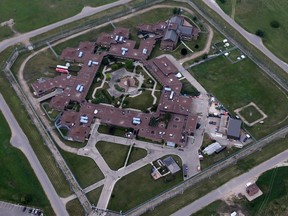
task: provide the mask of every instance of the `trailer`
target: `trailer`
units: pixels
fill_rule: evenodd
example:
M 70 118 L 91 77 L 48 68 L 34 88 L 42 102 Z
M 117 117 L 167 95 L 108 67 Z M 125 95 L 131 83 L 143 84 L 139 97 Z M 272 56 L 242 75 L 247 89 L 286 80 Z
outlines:
M 68 69 L 56 68 L 55 71 L 60 73 L 64 73 L 68 74 L 69 73 Z
M 68 67 L 66 66 L 61 65 L 57 65 L 56 68 L 63 69 L 69 70 L 68 69 Z

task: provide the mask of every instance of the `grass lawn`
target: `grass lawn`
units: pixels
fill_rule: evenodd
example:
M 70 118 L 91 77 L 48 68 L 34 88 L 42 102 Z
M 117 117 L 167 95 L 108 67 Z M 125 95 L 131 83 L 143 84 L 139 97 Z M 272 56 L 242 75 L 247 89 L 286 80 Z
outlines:
M 142 215 L 145 216 L 155 216 L 170 215 L 181 208 L 198 199 L 213 190 L 222 185 L 234 177 L 246 172 L 250 169 L 259 164 L 265 161 L 287 149 L 288 149 L 288 143 L 287 137 L 271 143 L 266 146 L 260 151 L 258 151 L 239 161 L 235 167 L 235 165 L 231 166 L 215 175 L 209 179 L 204 180 L 199 183 L 195 185 L 190 189 L 185 190 L 182 195 L 178 195 L 156 207 L 153 211 L 150 211 Z
M 223 160 L 231 155 L 233 155 L 237 151 L 240 150 L 234 147 L 233 147 L 231 148 L 227 148 L 222 151 L 223 152 L 217 153 L 219 154 L 214 153 L 211 155 L 209 155 L 203 154 L 204 158 L 201 162 L 200 160 L 201 168 L 203 170 L 214 164 L 219 161 Z
M 233 212 L 233 208 L 232 211 L 228 209 L 229 207 L 225 202 L 221 200 L 218 200 L 210 204 L 204 208 L 197 212 L 192 215 L 195 216 L 215 216 L 220 214 L 218 213 L 222 213 Z
M 94 7 L 110 3 L 116 0 L 108 0 L 104 1 L 96 0 L 84 0 L 80 1 L 66 0 L 57 1 L 51 0 L 34 0 L 30 1 L 20 0 L 2 0 L 0 4 L 0 9 L 1 15 L 0 22 L 6 21 L 12 18 L 15 22 L 14 26 L 16 30 L 23 33 L 61 20 L 72 16 L 80 12 L 83 8 L 83 7 L 88 5 Z
M 181 94 L 183 94 L 184 96 L 184 94 L 192 96 L 199 96 L 200 93 L 199 92 L 187 79 L 185 79 L 181 80 L 181 81 L 183 85 L 181 90 Z
M 259 28 L 265 32 L 263 39 L 264 44 L 273 52 L 283 60 L 288 62 L 288 49 L 282 44 L 286 44 L 288 31 L 287 27 L 288 23 L 288 16 L 287 12 L 288 8 L 287 0 L 268 1 L 264 0 L 244 0 L 240 1 L 236 1 L 236 8 L 235 19 L 239 24 L 250 32 L 254 34 Z M 227 0 L 225 4 L 218 4 L 224 11 L 229 13 L 228 9 L 231 1 Z M 280 23 L 280 28 L 271 28 L 270 23 L 275 20 Z
M 23 75 L 25 80 L 28 84 L 30 84 L 34 82 L 41 77 L 54 77 L 58 75 L 59 76 L 60 74 L 54 71 L 56 70 L 53 69 L 48 67 L 56 67 L 57 64 L 63 65 L 64 62 L 59 60 L 54 56 L 50 50 L 47 50 L 39 53 L 27 62 L 26 66 L 25 66 Z
M 150 174 L 152 166 L 149 164 L 124 177 L 117 182 L 113 190 L 109 204 L 107 208 L 116 211 L 126 211 L 140 204 L 141 203 L 146 201 L 160 193 L 166 190 L 180 182 L 183 181 L 182 172 L 178 172 L 175 176 L 175 179 L 169 182 L 164 182 L 164 178 L 159 179 L 154 181 Z M 176 161 L 181 161 L 180 157 L 172 155 Z M 125 197 L 125 199 L 122 198 Z
M 2 26 L 4 27 L 0 27 L 0 41 L 1 41 L 8 38 L 13 36 L 14 34 L 11 29 L 7 26 Z
M 141 95 L 134 97 L 126 97 L 122 105 L 123 105 L 123 108 L 131 108 L 138 109 L 144 112 L 150 107 L 153 105 L 153 98 L 151 94 L 153 92 L 146 90 L 144 91 L 142 91 Z
M 263 117 L 261 113 L 253 106 L 249 106 L 245 108 L 239 112 L 241 116 L 245 118 L 245 120 L 246 120 L 250 123 L 251 123 L 258 120 L 259 119 Z
M 0 91 L 3 96 L 8 104 L 12 112 L 29 140 L 32 147 L 43 167 L 46 173 L 51 181 L 57 192 L 60 196 L 65 197 L 71 194 L 70 188 L 62 172 L 56 163 L 50 151 L 46 145 L 44 145 L 43 141 L 37 129 L 30 119 L 22 104 L 7 80 L 1 72 L 0 79 Z
M 147 156 L 147 152 L 146 150 L 141 148 L 133 147 L 131 151 L 129 159 L 127 165 L 128 167 L 128 165 L 133 163 L 140 159 L 141 159 Z
M 222 3 L 221 0 L 216 0 L 217 3 L 221 8 L 224 12 L 230 16 L 232 11 L 232 7 L 233 3 L 232 5 L 233 0 L 226 0 L 225 3 Z
M 85 212 L 78 199 L 77 198 L 75 199 L 70 201 L 66 204 L 66 208 L 70 216 L 78 216 L 85 215 Z
M 258 139 L 287 124 L 287 120 L 283 122 L 287 115 L 288 101 L 286 95 L 273 84 L 272 81 L 264 76 L 261 71 L 249 58 L 235 64 L 231 64 L 225 57 L 219 57 L 204 63 L 189 70 L 195 78 L 202 84 L 207 91 L 215 95 L 231 113 L 236 109 L 248 104 L 248 103 L 253 102 L 269 117 L 265 119 L 265 124 L 262 125 L 258 124 L 250 128 L 246 128 Z
M 112 170 L 117 170 L 123 166 L 125 162 L 127 155 L 130 146 L 123 145 L 109 142 L 102 141 L 98 142 L 97 142 L 96 146 L 98 150 L 108 165 Z M 146 156 L 147 152 L 143 149 L 133 147 L 128 163 L 129 164 L 130 164 Z
M 69 167 L 75 176 L 75 177 L 82 188 L 84 188 L 104 178 L 104 176 L 99 168 L 95 162 L 91 159 L 87 157 L 81 156 L 61 150 L 60 151 L 66 162 Z
M 8 124 L 5 118 L 0 111 L 0 138 L 1 142 L 0 155 L 0 173 L 1 171 L 0 180 L 0 199 L 3 200 L 15 203 L 20 203 L 24 205 L 34 206 L 43 209 L 46 215 L 53 215 L 53 211 L 47 198 L 41 186 L 28 161 L 21 151 L 13 147 L 10 143 L 11 132 Z
M 119 127 L 106 125 L 100 125 L 98 129 L 99 134 L 100 133 L 112 135 L 116 136 L 125 137 L 126 137 L 125 135 L 127 131 L 127 129 Z
M 100 197 L 103 187 L 104 186 L 101 186 L 93 190 L 86 194 L 87 197 L 91 204 L 94 204 L 96 206 Z

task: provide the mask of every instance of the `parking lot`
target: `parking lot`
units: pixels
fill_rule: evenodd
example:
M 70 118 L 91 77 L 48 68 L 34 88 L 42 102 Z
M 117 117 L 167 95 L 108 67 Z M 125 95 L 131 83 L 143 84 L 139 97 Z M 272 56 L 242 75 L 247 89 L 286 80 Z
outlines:
M 0 216 L 29 216 L 36 215 L 41 216 L 39 215 L 44 215 L 41 211 L 37 209 L 37 213 L 35 215 L 36 209 L 33 208 L 27 207 L 20 205 L 13 204 L 6 202 L 0 201 Z M 32 210 L 34 209 L 34 213 L 32 213 Z

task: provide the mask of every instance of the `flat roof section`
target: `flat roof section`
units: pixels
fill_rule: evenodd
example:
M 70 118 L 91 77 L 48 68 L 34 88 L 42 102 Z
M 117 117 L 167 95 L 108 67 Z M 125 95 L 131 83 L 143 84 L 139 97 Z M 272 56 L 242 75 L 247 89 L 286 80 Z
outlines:
M 227 132 L 227 136 L 233 138 L 238 139 L 240 138 L 241 128 L 241 122 L 242 124 L 241 120 L 237 119 L 229 118 L 228 128 Z

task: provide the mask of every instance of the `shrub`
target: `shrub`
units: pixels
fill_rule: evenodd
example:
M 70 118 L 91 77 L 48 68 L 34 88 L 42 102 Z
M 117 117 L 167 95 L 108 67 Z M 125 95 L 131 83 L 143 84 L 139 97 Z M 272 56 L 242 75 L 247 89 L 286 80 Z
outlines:
M 256 35 L 260 37 L 264 37 L 265 32 L 262 30 L 258 29 L 256 32 Z
M 271 22 L 270 25 L 272 28 L 279 28 L 280 27 L 280 23 L 277 21 L 275 20 Z
M 181 51 L 181 55 L 187 55 L 188 52 L 186 48 L 182 48 Z

